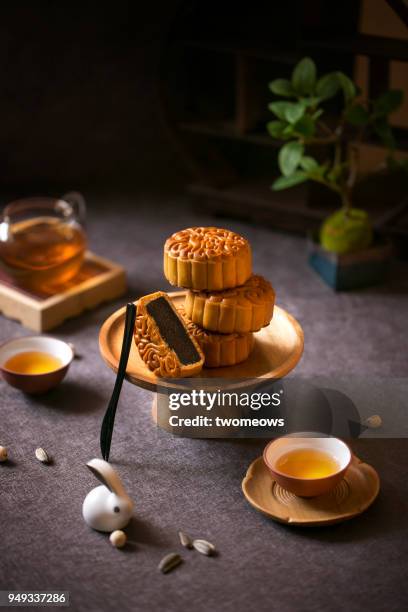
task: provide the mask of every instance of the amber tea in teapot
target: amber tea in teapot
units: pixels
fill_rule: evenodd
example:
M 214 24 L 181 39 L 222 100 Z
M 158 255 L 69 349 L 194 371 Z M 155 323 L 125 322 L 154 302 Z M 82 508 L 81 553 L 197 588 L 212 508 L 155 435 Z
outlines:
M 64 199 L 34 198 L 14 202 L 6 207 L 0 227 L 0 263 L 3 271 L 14 283 L 35 291 L 49 291 L 54 287 L 58 287 L 70 280 L 77 274 L 82 264 L 86 247 L 86 237 L 80 221 L 84 211 L 84 201 L 70 200 L 68 195 Z M 77 198 L 81 194 L 74 194 Z

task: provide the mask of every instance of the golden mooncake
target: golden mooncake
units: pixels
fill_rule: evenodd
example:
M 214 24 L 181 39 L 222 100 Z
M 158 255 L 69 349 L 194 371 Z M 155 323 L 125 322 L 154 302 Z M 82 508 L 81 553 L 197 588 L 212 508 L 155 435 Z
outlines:
M 199 344 L 188 329 L 183 319 L 174 307 L 167 294 L 163 292 L 157 292 L 138 299 L 137 305 L 134 338 L 140 356 L 150 370 L 158 376 L 168 378 L 193 376 L 201 371 L 204 361 L 204 356 Z
M 220 333 L 232 333 L 237 332 L 241 333 L 254 332 L 269 324 L 272 318 L 275 299 L 275 293 L 270 283 L 261 276 L 253 275 L 242 286 L 219 292 L 202 292 L 188 291 L 186 297 L 184 306 L 187 318 L 207 330 Z
M 184 309 L 180 306 L 179 311 L 185 318 L 188 330 L 192 336 L 199 344 L 203 352 L 205 359 L 204 365 L 211 368 L 218 367 L 233 366 L 246 360 L 249 356 L 254 346 L 255 340 L 253 333 L 243 333 L 219 334 L 210 332 L 203 329 L 188 319 L 185 315 Z
M 194 290 L 218 291 L 244 284 L 251 275 L 252 269 L 251 247 L 248 241 L 241 236 L 229 230 L 213 227 L 192 227 L 177 232 L 167 239 L 164 246 L 164 273 L 170 284 Z

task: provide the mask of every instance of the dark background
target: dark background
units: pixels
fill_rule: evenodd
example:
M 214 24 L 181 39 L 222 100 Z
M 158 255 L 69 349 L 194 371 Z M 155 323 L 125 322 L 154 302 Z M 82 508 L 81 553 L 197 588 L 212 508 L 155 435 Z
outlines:
M 219 55 L 205 64 L 190 50 L 192 59 L 189 72 L 179 71 L 177 58 L 172 55 L 174 41 L 212 37 L 242 43 L 251 38 L 282 46 L 283 64 L 276 70 L 284 74 L 293 64 L 291 50 L 300 34 L 300 24 L 313 34 L 314 25 L 324 23 L 324 34 L 354 31 L 359 4 L 348 1 L 339 6 L 315 0 L 295 1 L 287 4 L 255 2 L 155 0 L 150 2 L 110 1 L 54 2 L 50 0 L 20 1 L 0 5 L 0 72 L 1 84 L 0 107 L 0 191 L 14 197 L 34 194 L 57 195 L 58 190 L 78 188 L 84 191 L 136 192 L 145 189 L 164 190 L 182 185 L 191 173 L 181 151 L 168 106 L 184 97 L 189 85 L 186 80 L 194 80 L 192 87 L 215 93 L 221 97 L 234 86 L 225 79 L 226 70 Z M 351 66 L 344 57 L 331 54 L 331 63 L 346 69 Z M 315 48 L 313 55 L 320 68 L 325 68 L 326 54 Z M 274 71 L 271 66 L 260 78 L 267 96 L 267 83 Z M 272 168 L 275 156 L 267 155 L 266 166 Z M 255 166 L 261 165 L 257 156 Z M 249 163 L 247 154 L 243 163 Z
M 47 195 L 58 189 L 130 190 L 174 184 L 184 173 L 167 135 L 158 100 L 158 76 L 161 48 L 179 3 L 175 0 L 144 2 L 117 1 L 113 2 L 95 1 L 65 2 L 19 0 L 13 3 L 2 3 L 0 7 L 0 75 L 1 83 L 0 106 L 0 189 L 16 195 L 32 195 L 33 190 Z

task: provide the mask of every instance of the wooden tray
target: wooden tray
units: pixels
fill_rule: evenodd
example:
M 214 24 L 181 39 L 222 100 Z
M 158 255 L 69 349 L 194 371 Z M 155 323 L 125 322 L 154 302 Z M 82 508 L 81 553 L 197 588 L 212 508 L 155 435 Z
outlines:
M 364 512 L 374 501 L 379 493 L 380 485 L 379 477 L 374 468 L 354 456 L 351 464 L 342 482 L 333 490 L 324 495 L 313 498 L 301 498 L 287 491 L 274 481 L 266 467 L 262 457 L 257 458 L 249 467 L 247 473 L 242 482 L 242 490 L 249 503 L 260 512 L 277 521 L 291 525 L 304 526 L 324 526 L 350 519 Z
M 275 306 L 273 319 L 269 325 L 255 334 L 256 338 L 255 346 L 252 353 L 246 361 L 235 366 L 218 368 L 204 368 L 197 378 L 228 378 L 235 381 L 239 379 L 270 378 L 281 378 L 289 373 L 296 365 L 300 359 L 303 351 L 304 341 L 303 331 L 299 323 L 282 308 Z M 99 338 L 99 347 L 103 358 L 109 367 L 116 371 L 118 366 L 122 342 L 125 317 L 125 308 L 121 308 L 110 316 L 102 326 Z M 140 357 L 133 342 L 129 358 L 126 378 L 134 384 L 156 392 L 160 386 L 179 388 L 176 379 L 174 383 L 156 377 L 154 373 L 150 371 Z M 182 305 L 185 295 L 184 291 L 169 293 L 176 306 Z
M 121 296 L 126 290 L 126 277 L 124 269 L 120 266 L 104 258 L 87 251 L 84 262 L 77 276 L 52 294 L 37 294 L 25 291 L 12 285 L 0 278 L 0 310 L 6 317 L 17 320 L 26 327 L 37 332 L 41 332 L 53 329 L 67 319 L 80 314 L 85 310 L 93 308 L 101 303 Z

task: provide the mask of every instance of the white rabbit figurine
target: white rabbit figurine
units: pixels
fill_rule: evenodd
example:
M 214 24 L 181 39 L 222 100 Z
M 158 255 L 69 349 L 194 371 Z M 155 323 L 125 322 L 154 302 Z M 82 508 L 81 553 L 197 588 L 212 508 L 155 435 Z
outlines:
M 115 530 L 121 529 L 127 525 L 131 518 L 133 510 L 133 502 L 126 492 L 118 475 L 109 463 L 101 459 L 95 458 L 88 462 L 87 466 L 91 471 L 103 484 L 92 489 L 87 495 L 84 500 L 82 510 L 83 517 L 86 523 L 95 530 L 106 532 L 111 532 Z

